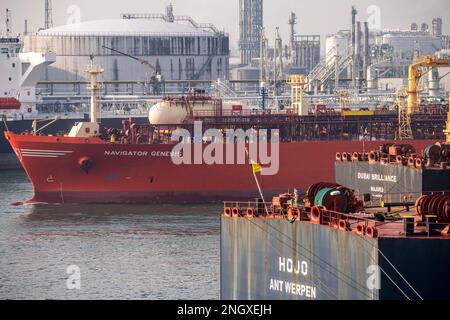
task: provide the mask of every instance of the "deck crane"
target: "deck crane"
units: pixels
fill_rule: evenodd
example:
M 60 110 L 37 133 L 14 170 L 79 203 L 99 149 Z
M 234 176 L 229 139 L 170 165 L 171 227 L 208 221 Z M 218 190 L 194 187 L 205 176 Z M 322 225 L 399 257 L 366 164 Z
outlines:
M 151 82 L 153 89 L 153 93 L 156 94 L 160 94 L 161 92 L 161 85 L 163 81 L 162 77 L 159 70 L 151 63 L 147 60 L 143 59 L 137 57 L 120 51 L 103 45 L 103 48 L 135 60 L 148 67 L 152 70 Z

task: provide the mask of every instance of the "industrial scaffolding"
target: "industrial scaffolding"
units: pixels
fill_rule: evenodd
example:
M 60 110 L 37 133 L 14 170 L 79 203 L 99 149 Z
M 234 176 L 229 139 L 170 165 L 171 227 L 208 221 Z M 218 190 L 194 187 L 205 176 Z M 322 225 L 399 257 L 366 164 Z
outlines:
M 240 0 L 239 3 L 240 13 L 239 11 L 240 34 L 239 46 L 242 64 L 247 65 L 251 63 L 252 59 L 260 57 L 260 52 L 261 36 L 263 25 L 263 0 Z

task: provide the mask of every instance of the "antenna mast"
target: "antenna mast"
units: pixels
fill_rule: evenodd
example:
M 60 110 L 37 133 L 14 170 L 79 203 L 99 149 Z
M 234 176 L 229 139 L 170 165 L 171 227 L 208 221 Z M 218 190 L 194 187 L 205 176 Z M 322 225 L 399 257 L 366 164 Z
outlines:
M 90 83 L 87 89 L 91 91 L 91 96 L 90 119 L 90 123 L 97 123 L 98 113 L 98 95 L 102 87 L 100 83 L 98 82 L 97 77 L 100 74 L 104 72 L 104 70 L 98 66 L 94 65 L 94 57 L 92 54 L 90 57 L 90 63 L 87 67 L 86 71 L 90 76 Z
M 11 10 L 7 9 L 6 10 L 6 37 L 11 37 L 12 29 L 11 12 Z

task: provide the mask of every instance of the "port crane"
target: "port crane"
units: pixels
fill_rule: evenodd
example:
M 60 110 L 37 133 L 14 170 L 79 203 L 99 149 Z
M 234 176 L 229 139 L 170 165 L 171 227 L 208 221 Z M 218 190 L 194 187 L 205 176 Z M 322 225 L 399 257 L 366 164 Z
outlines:
M 429 72 L 434 68 L 446 67 L 450 67 L 450 58 L 446 57 L 445 58 L 432 56 L 428 55 L 413 63 L 409 65 L 408 86 L 408 92 L 407 117 L 409 118 L 411 114 L 418 112 L 419 100 L 419 81 L 421 77 L 425 74 Z M 446 128 L 444 132 L 446 136 L 446 142 L 450 142 L 450 93 L 449 96 L 449 109 L 447 115 Z
M 159 70 L 158 70 L 156 66 L 155 66 L 147 60 L 139 58 L 135 56 L 125 53 L 113 48 L 108 47 L 103 45 L 103 48 L 119 54 L 127 57 L 131 59 L 135 60 L 139 62 L 143 65 L 145 65 L 151 69 L 152 73 L 151 79 L 150 81 L 152 85 L 154 94 L 161 94 L 161 85 L 163 81 L 162 77 Z
M 419 103 L 419 96 L 420 92 L 419 87 L 419 81 L 422 76 L 429 72 L 434 68 L 445 67 L 450 67 L 450 58 L 443 58 L 432 56 L 425 56 L 417 61 L 409 65 L 408 86 L 408 101 L 407 114 L 410 115 L 418 111 Z

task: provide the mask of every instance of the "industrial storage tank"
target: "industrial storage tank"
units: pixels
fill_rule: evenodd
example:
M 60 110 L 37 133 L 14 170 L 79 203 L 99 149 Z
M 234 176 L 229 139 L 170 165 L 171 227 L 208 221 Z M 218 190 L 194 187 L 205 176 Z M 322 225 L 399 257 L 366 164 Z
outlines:
M 346 57 L 350 52 L 350 48 L 349 44 L 350 40 L 350 32 L 348 31 L 342 30 L 334 34 L 329 35 L 326 37 L 325 52 L 328 53 L 334 52 L 335 48 L 337 48 L 339 57 Z M 334 64 L 333 54 L 332 56 L 327 56 L 327 64 L 331 63 L 332 60 Z
M 411 59 L 415 50 L 419 50 L 421 55 L 431 55 L 442 48 L 442 38 L 434 36 L 428 32 L 404 30 L 387 30 L 377 30 L 369 32 L 369 46 L 387 47 L 392 48 L 393 52 L 398 58 Z M 350 31 L 346 30 L 340 30 L 338 33 L 328 35 L 326 39 L 325 52 L 328 54 L 326 58 L 328 64 L 334 63 L 334 51 L 337 46 L 338 50 L 339 57 L 346 57 L 350 52 Z
M 421 55 L 430 55 L 441 49 L 442 45 L 442 41 L 440 37 L 436 37 L 432 36 L 429 32 L 415 31 L 386 30 L 385 30 L 383 33 L 377 35 L 376 40 L 376 45 L 388 45 L 394 48 L 394 52 L 403 55 L 408 53 L 410 54 L 417 50 L 419 51 Z
M 45 80 L 56 81 L 85 80 L 87 75 L 84 71 L 91 55 L 95 55 L 96 63 L 105 68 L 102 81 L 125 80 L 149 80 L 155 71 L 135 60 L 102 47 L 106 46 L 141 59 L 147 60 L 154 65 L 165 80 L 207 80 L 228 79 L 229 51 L 229 38 L 227 34 L 217 30 L 212 24 L 200 24 L 188 17 L 179 17 L 171 15 L 145 14 L 123 14 L 121 19 L 115 19 L 90 21 L 41 30 L 37 34 L 24 36 L 24 51 L 33 51 L 50 50 L 56 53 L 57 59 L 46 75 Z

